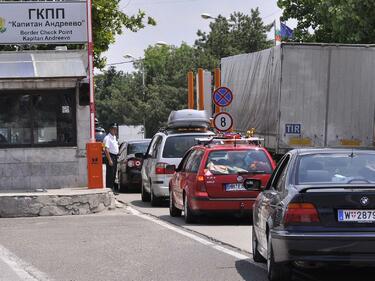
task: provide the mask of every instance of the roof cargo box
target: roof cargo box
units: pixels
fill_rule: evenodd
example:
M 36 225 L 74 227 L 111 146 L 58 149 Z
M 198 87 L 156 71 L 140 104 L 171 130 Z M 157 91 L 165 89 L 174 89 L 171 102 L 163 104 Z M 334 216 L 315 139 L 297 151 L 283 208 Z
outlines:
M 210 124 L 210 120 L 208 115 L 206 111 L 202 111 L 189 109 L 183 109 L 185 110 L 173 111 L 172 111 L 169 117 L 168 122 L 168 128 L 172 129 L 183 128 L 208 128 Z

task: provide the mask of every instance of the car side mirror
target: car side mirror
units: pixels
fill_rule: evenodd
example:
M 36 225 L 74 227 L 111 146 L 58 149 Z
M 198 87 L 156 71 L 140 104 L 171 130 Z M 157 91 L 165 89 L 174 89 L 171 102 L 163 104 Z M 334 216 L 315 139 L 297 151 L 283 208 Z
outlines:
M 146 159 L 151 158 L 151 155 L 149 154 L 145 154 L 143 158 Z
M 142 153 L 135 153 L 135 158 L 140 158 L 141 159 L 145 158 L 146 155 Z
M 172 173 L 176 172 L 176 166 L 174 165 L 168 165 L 167 164 L 166 169 L 167 174 L 169 172 L 171 173 L 174 172 Z
M 247 189 L 245 190 L 258 191 L 262 190 L 262 184 L 261 180 L 257 179 L 246 179 L 244 182 L 244 187 Z

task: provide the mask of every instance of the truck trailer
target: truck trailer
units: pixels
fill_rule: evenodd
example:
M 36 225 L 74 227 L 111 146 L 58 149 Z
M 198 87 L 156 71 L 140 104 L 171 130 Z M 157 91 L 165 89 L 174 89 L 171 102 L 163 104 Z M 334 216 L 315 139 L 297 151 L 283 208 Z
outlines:
M 341 147 L 374 148 L 375 90 L 375 45 L 312 44 L 284 43 L 278 46 L 258 52 L 229 57 L 221 59 L 222 75 L 222 85 L 228 87 L 233 91 L 234 99 L 230 107 L 226 110 L 233 116 L 235 129 L 244 132 L 251 128 L 255 128 L 257 136 L 264 138 L 264 145 L 275 154 L 283 154 L 292 148 L 311 147 Z

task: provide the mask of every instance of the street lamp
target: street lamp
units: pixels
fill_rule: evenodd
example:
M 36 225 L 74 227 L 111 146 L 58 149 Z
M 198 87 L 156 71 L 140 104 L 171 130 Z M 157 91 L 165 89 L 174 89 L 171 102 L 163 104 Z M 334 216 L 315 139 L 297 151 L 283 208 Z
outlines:
M 169 46 L 169 44 L 164 41 L 159 41 L 155 43 L 157 44 L 155 45 L 160 46 Z
M 201 19 L 202 18 L 205 20 L 217 20 L 220 18 L 216 17 L 213 16 L 208 13 L 202 13 L 201 15 Z M 234 20 L 233 22 L 230 17 L 226 18 L 225 18 L 229 24 L 234 24 Z
M 206 20 L 211 19 L 216 19 L 218 18 L 214 17 L 207 13 L 203 13 L 202 12 L 201 17 Z

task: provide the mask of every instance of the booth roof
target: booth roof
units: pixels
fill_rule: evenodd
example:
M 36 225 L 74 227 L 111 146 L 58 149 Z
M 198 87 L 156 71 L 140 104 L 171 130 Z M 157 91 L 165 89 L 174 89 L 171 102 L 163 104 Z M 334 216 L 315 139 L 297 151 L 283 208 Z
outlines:
M 53 78 L 80 77 L 82 78 L 87 76 L 87 52 L 80 50 L 74 50 L 72 51 L 28 51 L 6 52 L 0 52 L 0 79 L 21 79 L 44 78 Z

